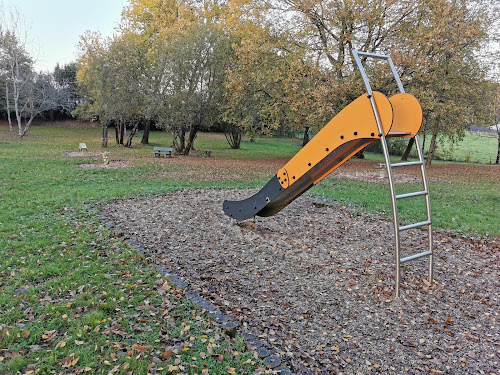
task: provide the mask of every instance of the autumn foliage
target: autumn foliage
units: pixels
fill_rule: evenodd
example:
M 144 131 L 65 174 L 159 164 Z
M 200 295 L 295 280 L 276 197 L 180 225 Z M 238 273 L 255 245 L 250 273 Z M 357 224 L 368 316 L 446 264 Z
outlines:
M 389 53 L 398 68 L 407 91 L 419 98 L 425 114 L 423 131 L 435 145 L 438 133 L 460 139 L 466 125 L 490 122 L 485 108 L 490 104 L 482 98 L 490 89 L 487 66 L 478 53 L 494 31 L 495 21 L 494 5 L 483 1 L 418 0 L 380 1 L 267 0 L 187 1 L 134 0 L 124 9 L 120 32 L 111 40 L 102 40 L 93 35 L 82 36 L 79 82 L 88 99 L 80 108 L 79 115 L 93 114 L 105 123 L 114 122 L 132 128 L 132 135 L 141 119 L 151 121 L 173 133 L 177 151 L 187 154 L 199 130 L 228 123 L 254 135 L 295 133 L 306 127 L 320 128 L 334 115 L 364 91 L 350 53 L 352 48 L 369 52 Z M 397 89 L 386 67 L 365 60 L 375 88 L 390 94 Z M 112 72 L 128 72 L 122 83 Z M 114 62 L 108 65 L 96 63 L 100 58 Z

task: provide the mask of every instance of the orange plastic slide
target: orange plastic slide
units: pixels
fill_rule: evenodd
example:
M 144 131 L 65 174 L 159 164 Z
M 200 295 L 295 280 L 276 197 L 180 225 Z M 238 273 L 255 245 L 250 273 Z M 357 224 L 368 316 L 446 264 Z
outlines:
M 237 220 L 246 220 L 256 215 L 261 216 L 270 216 L 280 211 L 299 196 L 317 183 L 359 151 L 370 144 L 380 139 L 380 135 L 373 110 L 368 96 L 364 94 L 352 102 L 340 112 L 324 127 L 257 193 L 251 197 L 240 201 L 224 201 L 223 208 L 226 215 Z M 416 98 L 406 93 L 393 95 L 390 99 L 380 92 L 373 92 L 374 98 L 385 137 L 402 137 L 413 138 L 417 133 L 422 123 L 422 110 Z

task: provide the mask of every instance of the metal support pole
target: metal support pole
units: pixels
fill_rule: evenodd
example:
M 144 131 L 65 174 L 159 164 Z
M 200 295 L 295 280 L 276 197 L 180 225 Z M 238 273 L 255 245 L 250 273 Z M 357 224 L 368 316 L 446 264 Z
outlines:
M 432 221 L 430 200 L 430 196 L 428 193 L 425 197 L 426 202 L 427 216 L 427 221 L 430 223 L 427 225 L 428 231 L 428 248 L 430 252 L 429 258 L 428 271 L 428 280 L 432 285 L 433 277 L 433 244 Z M 424 160 L 423 151 L 420 144 L 418 135 L 415 135 L 415 142 L 419 159 L 423 162 L 420 166 L 424 187 L 424 190 L 429 191 L 429 187 L 428 180 L 425 168 L 425 164 Z

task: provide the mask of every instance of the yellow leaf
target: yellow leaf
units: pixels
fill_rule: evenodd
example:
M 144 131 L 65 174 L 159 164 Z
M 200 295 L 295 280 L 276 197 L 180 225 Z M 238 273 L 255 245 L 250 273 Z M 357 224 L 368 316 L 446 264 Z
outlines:
M 66 346 L 66 342 L 64 341 L 62 341 L 56 345 L 56 348 L 61 347 L 59 348 L 64 348 Z
M 126 370 L 130 368 L 130 364 L 129 363 L 125 363 L 123 367 L 124 370 Z

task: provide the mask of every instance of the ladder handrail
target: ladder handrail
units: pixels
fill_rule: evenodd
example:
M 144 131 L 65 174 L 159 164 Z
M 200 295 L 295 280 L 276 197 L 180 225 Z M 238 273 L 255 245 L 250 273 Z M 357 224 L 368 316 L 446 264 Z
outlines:
M 393 213 L 395 244 L 396 284 L 396 296 L 399 297 L 400 291 L 400 278 L 401 264 L 409 260 L 416 259 L 425 255 L 429 256 L 429 282 L 432 282 L 433 276 L 433 253 L 432 226 L 429 189 L 423 154 L 419 141 L 418 134 L 414 136 L 418 154 L 420 167 L 425 194 L 425 198 L 427 214 L 427 220 L 424 222 L 400 227 L 397 205 L 398 196 L 396 195 L 392 170 L 393 167 L 390 161 L 390 157 L 386 139 L 380 121 L 378 110 L 373 95 L 372 89 L 366 72 L 359 56 L 364 56 L 387 61 L 397 84 L 398 88 L 401 93 L 405 93 L 405 91 L 398 73 L 389 55 L 364 52 L 360 52 L 353 48 L 351 51 L 366 88 L 367 93 L 370 100 L 379 131 L 389 183 Z M 418 227 L 418 224 L 423 224 L 428 226 L 428 251 L 419 254 L 425 254 L 423 255 L 406 257 L 401 260 L 400 253 L 400 231 L 402 227 L 405 230 L 411 228 Z M 403 194 L 398 197 L 408 197 L 419 196 L 423 194 Z M 400 166 L 409 165 L 414 165 L 417 163 L 400 163 Z

